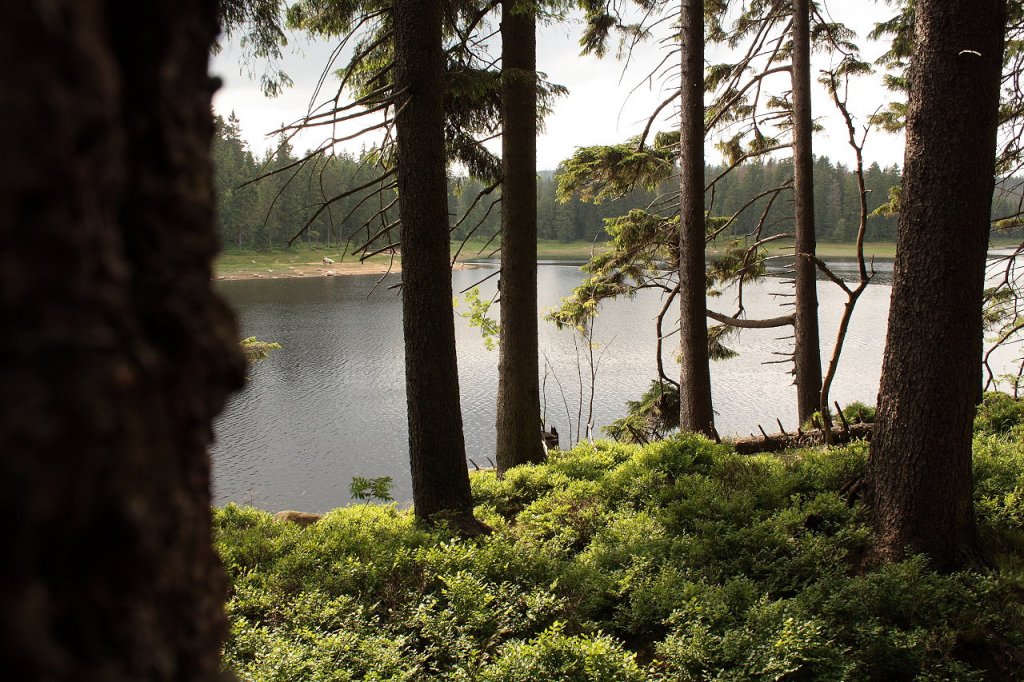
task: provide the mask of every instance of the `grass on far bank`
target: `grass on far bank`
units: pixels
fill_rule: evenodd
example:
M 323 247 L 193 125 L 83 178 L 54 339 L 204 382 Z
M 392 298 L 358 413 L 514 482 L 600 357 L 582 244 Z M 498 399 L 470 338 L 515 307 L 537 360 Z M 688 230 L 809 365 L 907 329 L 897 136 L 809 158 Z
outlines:
M 857 254 L 855 243 L 845 243 L 819 241 L 816 246 L 816 255 L 823 258 L 855 258 Z M 876 242 L 865 242 L 864 247 L 865 258 L 895 258 L 896 244 L 892 241 L 878 241 Z M 771 255 L 791 254 L 793 249 L 793 242 L 789 240 L 781 240 L 769 245 L 769 251 Z M 1006 237 L 994 237 L 990 239 L 990 249 L 1018 246 L 1021 240 Z
M 538 259 L 549 259 L 588 260 L 593 252 L 599 253 L 608 249 L 606 242 L 596 242 L 576 241 L 565 243 L 541 239 L 538 243 Z M 817 246 L 817 255 L 827 258 L 856 256 L 856 245 L 852 243 L 819 242 Z M 895 255 L 895 242 L 873 242 L 864 244 L 866 257 L 891 258 Z M 770 245 L 769 252 L 773 255 L 792 253 L 793 245 L 792 241 L 780 241 Z M 713 243 L 707 249 L 708 256 L 712 256 L 720 251 L 720 246 Z
M 234 249 L 228 249 L 219 255 L 215 263 L 215 274 L 222 277 L 231 276 L 254 271 L 263 272 L 270 270 L 279 272 L 294 268 L 310 267 L 320 265 L 323 258 L 328 257 L 338 263 L 357 263 L 359 257 L 343 253 L 341 246 L 321 247 L 302 245 L 290 249 L 278 248 L 265 251 Z M 538 258 L 542 260 L 573 260 L 584 261 L 589 259 L 593 249 L 600 251 L 607 249 L 603 242 L 595 243 L 579 241 L 567 243 L 543 240 L 538 243 Z M 468 241 L 459 253 L 459 261 L 468 261 L 488 257 L 497 247 L 496 242 L 485 247 L 486 241 Z M 385 266 L 390 262 L 390 254 L 381 254 L 370 258 L 368 262 Z M 453 257 L 459 248 L 459 243 L 453 243 L 451 251 Z M 400 262 L 400 258 L 396 256 L 396 263 Z
M 822 258 L 855 258 L 857 254 L 856 243 L 818 242 L 816 246 L 816 255 Z M 893 258 L 895 254 L 895 242 L 865 242 L 864 251 L 866 259 L 875 258 Z M 768 245 L 768 255 L 792 255 L 794 243 L 790 240 L 781 240 Z
M 318 265 L 325 256 L 339 262 L 343 261 L 342 247 L 310 247 L 303 245 L 287 249 L 277 249 L 266 251 L 228 249 L 218 257 L 215 266 L 217 276 L 227 276 L 255 270 L 262 271 L 270 270 L 281 271 L 296 267 Z M 539 240 L 538 245 L 538 258 L 542 260 L 570 260 L 587 261 L 594 252 L 600 253 L 608 248 L 606 242 Z M 852 258 L 856 256 L 856 245 L 851 243 L 818 242 L 817 254 L 824 258 Z M 498 247 L 496 241 L 485 247 L 486 242 L 482 240 L 471 240 L 460 250 L 459 261 L 470 261 L 488 256 Z M 865 255 L 869 258 L 892 258 L 895 254 L 895 242 L 866 242 Z M 777 255 L 792 251 L 792 241 L 780 241 L 770 245 L 771 255 Z M 991 239 L 991 248 L 1002 248 L 1019 245 L 1019 240 L 1001 237 Z M 370 263 L 385 265 L 390 261 L 390 255 L 382 254 L 369 259 Z M 708 249 L 709 256 L 717 253 L 720 247 L 713 244 Z M 355 256 L 344 255 L 344 262 L 359 262 Z M 452 243 L 452 255 L 459 248 L 459 243 Z
M 683 435 L 643 447 L 603 441 L 552 454 L 547 464 L 513 468 L 501 481 L 491 472 L 474 473 L 472 484 L 477 516 L 493 528 L 492 534 L 466 541 L 445 530 L 418 527 L 409 511 L 390 506 L 358 505 L 336 509 L 308 528 L 273 521 L 268 513 L 232 505 L 215 511 L 215 541 L 230 577 L 230 637 L 224 649 L 224 665 L 247 681 L 446 680 L 493 682 L 691 680 L 1018 680 L 1024 632 L 1024 406 L 1007 398 L 985 403 L 974 443 L 975 503 L 980 527 L 1001 568 L 988 573 L 935 574 L 922 556 L 879 568 L 862 565 L 872 534 L 861 502 L 850 505 L 839 490 L 865 467 L 866 444 L 744 457 L 699 436 Z
M 570 242 L 561 242 L 553 240 L 538 240 L 538 258 L 542 260 L 588 260 L 594 252 L 601 253 L 609 248 L 605 241 L 592 242 L 579 240 Z M 856 256 L 856 245 L 852 243 L 819 242 L 817 246 L 817 255 L 827 258 Z M 873 242 L 865 244 L 865 254 L 869 259 L 872 255 L 877 258 L 892 258 L 895 254 L 895 242 Z M 780 241 L 770 245 L 769 252 L 773 255 L 792 253 L 793 245 L 792 241 Z M 485 242 L 468 242 L 459 259 L 473 259 Z M 707 249 L 709 256 L 718 253 L 721 247 L 713 243 Z M 494 250 L 495 246 L 493 243 L 484 253 L 484 255 Z
M 290 249 L 275 249 L 268 251 L 240 250 L 227 250 L 219 256 L 215 264 L 215 270 L 218 277 L 252 271 L 281 271 L 296 267 L 319 265 L 325 256 L 337 262 L 358 262 L 358 257 L 343 254 L 340 247 L 301 247 Z M 600 253 L 608 249 L 607 243 L 582 241 L 562 242 L 551 240 L 539 240 L 538 245 L 538 260 L 551 260 L 586 261 L 595 253 Z M 497 247 L 495 242 L 484 248 L 486 242 L 473 240 L 467 243 L 459 253 L 459 261 L 470 261 L 490 256 Z M 817 253 L 823 257 L 853 257 L 856 253 L 854 244 L 819 243 Z M 865 252 L 869 257 L 892 257 L 895 252 L 895 244 L 891 242 L 878 242 L 866 245 Z M 391 257 L 382 253 L 368 260 L 372 263 L 387 264 Z M 791 252 L 792 244 L 781 243 L 772 249 L 773 254 L 784 252 L 788 248 Z M 707 250 L 710 256 L 718 251 L 713 246 Z M 458 248 L 456 242 L 452 248 L 453 256 Z

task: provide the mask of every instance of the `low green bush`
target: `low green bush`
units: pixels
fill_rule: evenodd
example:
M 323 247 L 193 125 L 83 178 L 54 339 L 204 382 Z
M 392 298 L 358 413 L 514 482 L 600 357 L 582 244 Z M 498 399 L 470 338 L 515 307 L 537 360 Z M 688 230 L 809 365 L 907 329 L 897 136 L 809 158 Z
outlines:
M 854 401 L 842 408 L 842 418 L 830 411 L 830 418 L 834 426 L 841 425 L 843 419 L 850 424 L 869 424 L 875 422 L 876 408 L 859 401 Z M 820 410 L 812 413 L 811 417 L 807 419 L 800 425 L 803 430 L 813 430 L 823 427 L 822 414 Z
M 982 403 L 978 408 L 974 424 L 975 432 L 994 435 L 1006 435 L 1024 422 L 1024 401 L 1017 400 L 1007 394 L 999 392 L 989 392 L 984 395 Z
M 842 408 L 843 415 L 849 423 L 872 423 L 875 421 L 876 407 L 868 405 L 860 401 L 854 401 Z
M 866 444 L 747 457 L 689 433 L 646 446 L 600 442 L 553 454 L 547 464 L 514 468 L 500 481 L 489 471 L 471 476 L 478 514 L 495 532 L 467 541 L 445 530 L 419 528 L 410 512 L 391 505 L 357 505 L 336 510 L 308 528 L 277 522 L 263 512 L 231 505 L 215 511 L 215 540 L 232 582 L 228 611 L 232 631 L 224 650 L 224 665 L 246 680 L 754 680 L 985 680 L 992 647 L 1024 647 L 1024 447 L 1015 430 L 984 430 L 975 438 L 975 499 L 979 524 L 1002 569 L 988 574 L 936 575 L 922 557 L 866 571 L 861 562 L 872 539 L 864 508 L 840 496 L 842 486 L 865 470 Z
M 646 678 L 634 655 L 623 647 L 616 639 L 602 634 L 569 636 L 564 633 L 565 624 L 556 623 L 529 641 L 512 641 L 502 646 L 494 663 L 483 671 L 479 679 L 483 682 L 537 682 L 541 680 L 569 680 L 581 682 L 638 682 Z

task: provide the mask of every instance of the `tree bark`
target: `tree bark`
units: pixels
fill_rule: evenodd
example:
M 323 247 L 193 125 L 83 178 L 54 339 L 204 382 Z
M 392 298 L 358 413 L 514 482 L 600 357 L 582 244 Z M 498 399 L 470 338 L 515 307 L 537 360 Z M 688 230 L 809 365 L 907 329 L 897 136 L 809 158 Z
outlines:
M 537 257 L 537 187 L 536 154 L 537 121 L 536 50 L 536 16 L 533 10 L 521 9 L 511 0 L 503 0 L 502 5 L 501 29 L 502 51 L 502 141 L 503 191 L 501 231 L 500 325 L 496 457 L 498 475 L 516 465 L 543 461 L 545 456 L 541 440 L 538 346 Z
M 938 569 L 951 570 L 980 563 L 983 558 L 973 511 L 971 455 L 972 423 L 981 394 L 982 296 L 990 214 L 1005 21 L 1005 0 L 919 0 L 916 9 L 916 41 L 910 69 L 910 91 L 903 189 L 889 322 L 875 429 L 867 475 L 877 536 L 876 553 L 881 560 L 898 560 L 908 550 L 929 554 Z
M 681 65 L 680 158 L 681 169 L 680 198 L 681 215 L 679 245 L 680 317 L 680 429 L 714 436 L 714 423 L 709 362 L 706 310 L 705 223 L 704 188 L 704 38 L 703 3 L 696 0 L 681 0 Z
M 771 452 L 780 452 L 792 449 L 844 444 L 857 440 L 870 440 L 874 424 L 866 423 L 856 423 L 843 426 L 834 426 L 824 430 L 819 428 L 807 431 L 754 435 L 743 438 L 722 440 L 740 455 L 750 455 Z
M 425 522 L 440 514 L 470 519 L 473 513 L 460 406 L 450 265 L 443 99 L 445 90 L 442 45 L 442 5 L 440 0 L 394 0 L 395 88 L 406 96 L 396 120 L 397 174 L 401 228 L 403 325 L 404 335 L 410 459 L 415 515 Z
M 816 282 L 816 266 L 812 259 L 801 254 L 815 255 L 816 248 L 813 178 L 813 159 L 810 58 L 809 0 L 793 0 L 793 46 L 792 71 L 795 236 L 795 340 L 794 365 L 798 407 L 798 418 L 800 422 L 807 420 L 818 408 L 822 382 Z
M 244 367 L 233 317 L 211 286 L 211 262 L 216 252 L 209 150 L 213 129 L 207 59 L 216 30 L 215 3 L 204 0 L 129 2 L 121 0 L 56 0 L 12 3 L 0 28 L 0 107 L 6 120 L 0 131 L 6 161 L 0 169 L 0 346 L 0 393 L 7 397 L 0 423 L 0 511 L 7 520 L 7 557 L 0 570 L 0 645 L 7 675 L 18 680 L 212 680 L 220 678 L 220 645 L 227 629 L 222 606 L 226 583 L 211 543 L 208 447 L 212 422 L 230 391 L 243 385 Z

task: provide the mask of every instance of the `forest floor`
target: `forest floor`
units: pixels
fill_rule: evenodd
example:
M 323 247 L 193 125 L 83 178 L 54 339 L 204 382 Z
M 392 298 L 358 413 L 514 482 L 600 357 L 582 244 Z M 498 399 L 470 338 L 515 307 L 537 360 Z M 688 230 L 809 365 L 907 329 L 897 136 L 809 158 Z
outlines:
M 418 527 L 410 511 L 391 504 L 357 504 L 336 509 L 308 527 L 275 520 L 268 512 L 231 505 L 215 510 L 215 541 L 230 579 L 225 667 L 250 682 L 289 680 L 477 680 L 481 682 L 700 680 L 1024 680 L 1024 403 L 990 393 L 974 425 L 975 514 L 997 568 L 984 573 L 937 574 L 922 555 L 880 567 L 863 562 L 873 538 L 863 501 L 846 499 L 846 485 L 864 474 L 867 443 L 743 457 L 700 436 L 685 434 L 645 446 L 602 441 L 552 453 L 545 464 L 515 467 L 500 480 L 485 470 L 471 475 L 476 514 L 493 532 L 467 540 L 451 529 Z

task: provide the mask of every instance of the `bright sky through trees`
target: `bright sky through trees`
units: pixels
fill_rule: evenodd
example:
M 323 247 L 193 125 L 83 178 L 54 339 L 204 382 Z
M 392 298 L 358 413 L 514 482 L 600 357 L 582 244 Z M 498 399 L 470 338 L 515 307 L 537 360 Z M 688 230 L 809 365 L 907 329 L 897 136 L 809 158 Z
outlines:
M 640 132 L 651 110 L 663 99 L 663 79 L 644 79 L 656 67 L 671 45 L 652 40 L 636 49 L 624 74 L 625 61 L 579 56 L 578 40 L 581 30 L 578 16 L 569 21 L 542 27 L 538 38 L 538 67 L 552 82 L 568 86 L 570 94 L 556 103 L 538 142 L 538 169 L 553 169 L 578 146 L 615 143 Z M 264 98 L 257 79 L 250 78 L 247 68 L 239 64 L 243 50 L 229 43 L 213 60 L 212 69 L 226 83 L 213 100 L 217 113 L 226 117 L 233 109 L 241 120 L 243 134 L 253 149 L 260 152 L 274 143 L 266 134 L 283 123 L 290 123 L 304 114 L 334 43 L 312 41 L 300 34 L 293 34 L 285 51 L 284 69 L 296 84 L 275 99 Z M 883 45 L 866 39 L 874 23 L 888 17 L 893 10 L 880 2 L 843 2 L 834 0 L 826 10 L 833 20 L 844 23 L 856 32 L 863 57 L 872 62 L 883 50 Z M 842 122 L 822 87 L 815 85 L 814 117 L 825 129 L 814 136 L 815 153 L 849 165 L 853 161 Z M 891 98 L 877 76 L 863 78 L 851 84 L 850 107 L 861 121 Z M 884 165 L 903 164 L 903 138 L 874 130 L 865 149 L 866 160 Z M 300 150 L 320 142 L 327 131 L 297 137 L 293 145 Z M 830 57 L 818 54 L 813 56 L 815 70 L 827 68 Z M 729 53 L 709 47 L 709 60 L 726 61 Z M 317 103 L 333 93 L 334 78 L 330 80 Z M 709 140 L 709 163 L 719 160 Z M 786 89 L 788 75 L 772 85 Z M 358 150 L 360 142 L 347 143 L 349 149 Z M 660 129 L 676 125 L 666 118 Z M 500 142 L 494 142 L 493 147 L 500 151 Z M 367 124 L 361 122 L 353 131 Z

